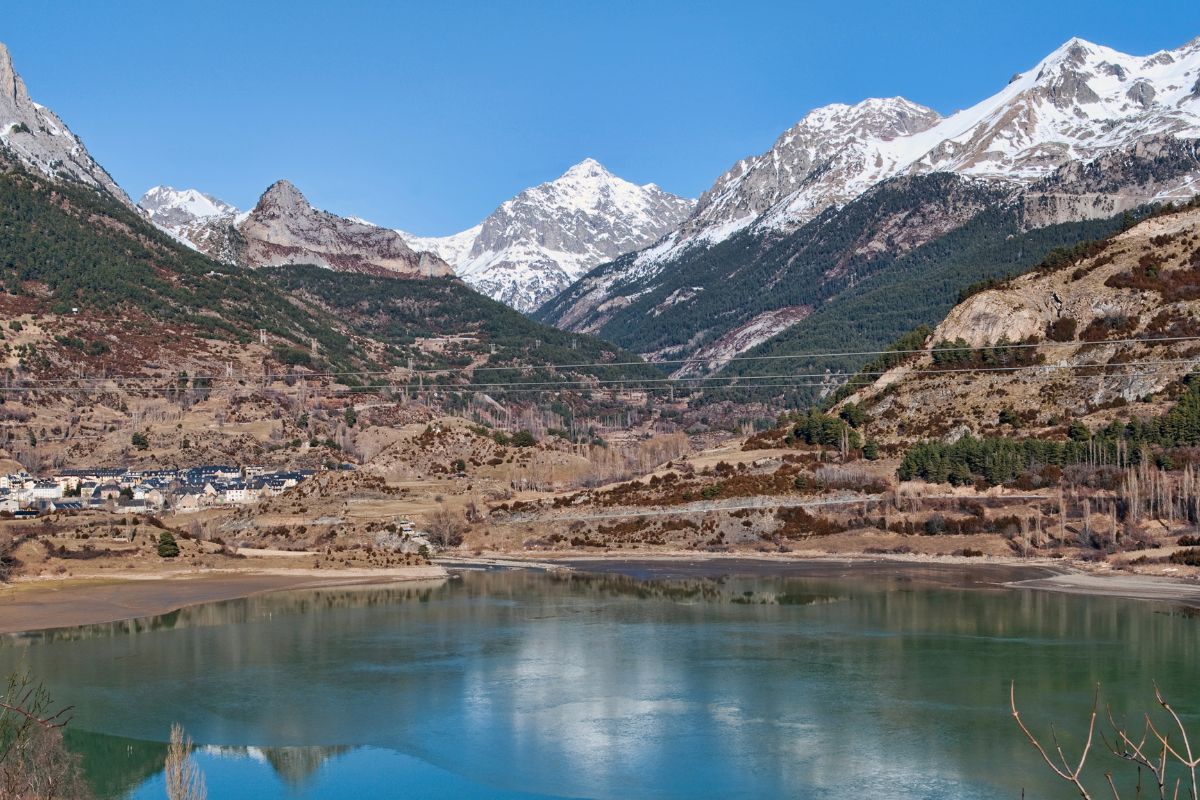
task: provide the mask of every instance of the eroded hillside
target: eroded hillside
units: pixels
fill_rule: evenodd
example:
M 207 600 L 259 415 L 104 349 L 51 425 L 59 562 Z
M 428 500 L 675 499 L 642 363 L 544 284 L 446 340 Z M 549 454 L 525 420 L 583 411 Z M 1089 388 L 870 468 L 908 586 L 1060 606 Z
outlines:
M 1159 412 L 1200 361 L 1200 210 L 1194 203 L 1185 210 L 1155 216 L 1110 239 L 1053 254 L 1037 270 L 978 293 L 956 306 L 928 337 L 920 351 L 895 357 L 901 363 L 881 373 L 860 374 L 854 381 L 872 381 L 845 402 L 860 403 L 871 417 L 871 434 L 883 442 L 974 434 L 1047 433 L 1078 420 L 1094 428 L 1116 419 Z

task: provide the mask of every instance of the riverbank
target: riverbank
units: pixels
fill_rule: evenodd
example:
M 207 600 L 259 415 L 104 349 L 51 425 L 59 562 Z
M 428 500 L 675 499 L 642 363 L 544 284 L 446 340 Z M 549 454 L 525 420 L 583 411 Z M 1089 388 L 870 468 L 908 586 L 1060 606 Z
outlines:
M 219 570 L 121 574 L 115 573 L 99 578 L 53 578 L 20 580 L 0 587 L 0 634 L 102 623 L 166 614 L 185 607 L 248 597 L 267 592 L 393 582 L 444 579 L 447 574 L 443 567 L 432 565 L 376 569 L 318 570 L 306 569 Z

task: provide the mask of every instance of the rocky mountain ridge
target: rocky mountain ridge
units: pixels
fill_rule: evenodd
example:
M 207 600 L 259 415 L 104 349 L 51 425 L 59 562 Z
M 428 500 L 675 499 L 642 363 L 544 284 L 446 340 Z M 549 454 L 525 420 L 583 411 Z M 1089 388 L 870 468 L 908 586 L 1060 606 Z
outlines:
M 399 233 L 362 221 L 315 209 L 292 183 L 281 179 L 266 190 L 252 210 L 242 213 L 231 205 L 194 189 L 178 190 L 168 187 L 154 187 L 138 203 L 154 224 L 195 249 L 224 262 L 253 267 L 313 264 L 337 271 L 412 277 L 438 277 L 452 274 L 451 268 L 434 253 L 414 251 Z
M 0 149 L 7 152 L 19 163 L 57 180 L 82 184 L 100 190 L 128 207 L 133 207 L 131 200 L 107 172 L 90 154 L 79 137 L 74 134 L 52 110 L 34 102 L 30 97 L 24 82 L 14 68 L 11 56 L 6 46 L 0 42 Z
M 437 277 L 451 275 L 453 270 L 434 253 L 414 251 L 397 232 L 315 209 L 295 186 L 284 179 L 270 186 L 250 213 L 236 223 L 236 231 L 242 240 L 241 259 L 247 266 L 281 266 L 299 264 L 313 264 L 337 271 L 416 277 Z

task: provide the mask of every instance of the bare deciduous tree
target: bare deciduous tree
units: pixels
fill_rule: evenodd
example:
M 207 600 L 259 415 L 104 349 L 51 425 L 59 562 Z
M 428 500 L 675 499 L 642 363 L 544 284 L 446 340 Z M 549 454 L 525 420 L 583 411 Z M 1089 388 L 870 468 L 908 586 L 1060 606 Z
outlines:
M 170 740 L 164 770 L 168 800 L 204 800 L 208 797 L 203 774 L 192 757 L 193 743 L 179 724 L 174 724 L 171 729 Z
M 427 525 L 430 543 L 440 548 L 456 547 L 462 544 L 463 539 L 466 529 L 466 525 L 461 516 L 441 506 L 427 517 Z
M 63 743 L 62 730 L 70 720 L 70 707 L 51 712 L 51 701 L 47 692 L 27 676 L 15 675 L 10 677 L 6 691 L 0 701 L 0 797 L 16 800 L 54 800 L 58 798 L 73 800 L 91 797 L 91 793 L 82 776 L 79 757 L 67 751 Z

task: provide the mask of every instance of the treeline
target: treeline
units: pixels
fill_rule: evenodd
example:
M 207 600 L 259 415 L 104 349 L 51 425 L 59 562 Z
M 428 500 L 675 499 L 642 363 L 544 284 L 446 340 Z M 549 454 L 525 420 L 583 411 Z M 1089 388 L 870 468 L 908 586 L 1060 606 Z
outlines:
M 1045 467 L 1087 463 L 1121 466 L 1135 465 L 1152 456 L 1160 467 L 1169 469 L 1175 466 L 1170 449 L 1200 445 L 1200 375 L 1186 378 L 1184 391 L 1174 407 L 1162 415 L 1146 419 L 1115 420 L 1104 428 L 1093 432 L 1080 422 L 1074 422 L 1068 427 L 1066 440 L 1022 439 L 965 436 L 955 442 L 926 441 L 913 445 L 905 453 L 897 472 L 900 480 L 923 479 L 929 481 L 965 485 L 981 481 L 990 485 L 1009 483 L 1025 473 Z

